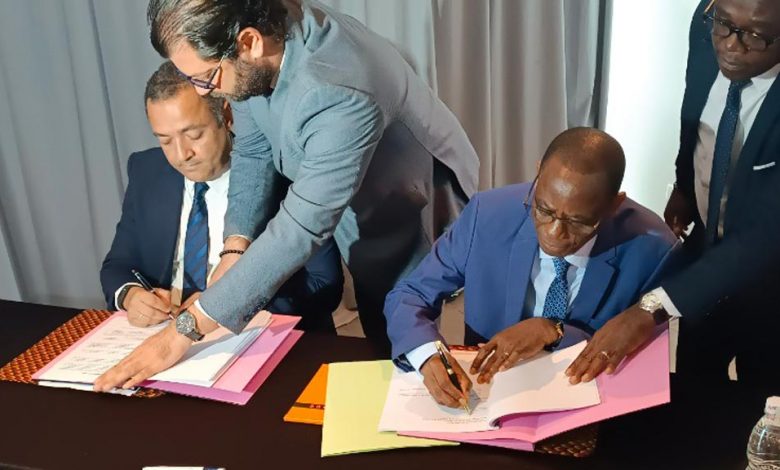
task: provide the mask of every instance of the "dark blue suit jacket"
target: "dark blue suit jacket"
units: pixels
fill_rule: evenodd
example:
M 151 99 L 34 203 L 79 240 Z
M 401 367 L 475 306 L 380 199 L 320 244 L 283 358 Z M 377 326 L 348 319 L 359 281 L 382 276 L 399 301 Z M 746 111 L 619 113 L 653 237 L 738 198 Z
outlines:
M 114 294 L 124 283 L 137 282 L 130 272 L 131 268 L 141 271 L 154 286 L 169 288 L 172 281 L 172 266 L 179 229 L 184 185 L 184 177 L 169 164 L 160 148 L 153 148 L 148 150 L 132 154 L 128 161 L 128 184 L 123 203 L 122 213 L 111 248 L 104 261 L 101 271 L 101 283 L 108 307 L 115 310 Z M 304 316 L 304 328 L 308 322 L 310 327 L 318 329 L 316 317 L 332 324 L 330 315 L 340 302 L 343 280 L 338 250 L 332 242 L 323 247 L 305 266 L 286 282 L 266 309 L 276 313 L 291 313 Z
M 467 338 L 467 342 L 486 339 L 520 321 L 527 289 L 531 282 L 531 271 L 539 249 L 534 223 L 523 203 L 531 184 L 525 183 L 479 193 L 470 202 L 452 228 L 435 243 L 432 251 L 409 277 L 401 281 L 387 297 L 385 311 L 395 359 L 418 346 L 440 338 L 434 320 L 439 316 L 443 298 L 465 286 L 465 321 L 472 338 Z M 659 274 L 665 269 L 676 244 L 673 234 L 658 216 L 631 200 L 626 200 L 613 217 L 601 223 L 579 292 L 573 303 L 566 323 L 591 334 L 608 320 L 636 302 L 640 295 L 654 287 Z
M 731 180 L 724 216 L 724 236 L 718 244 L 707 246 L 704 242 L 704 227 L 698 216 L 694 186 L 694 151 L 697 143 L 699 122 L 711 88 L 719 71 L 710 34 L 702 20 L 702 13 L 709 1 L 703 0 L 695 12 L 690 29 L 690 44 L 686 76 L 686 85 L 681 114 L 680 148 L 676 161 L 677 186 L 686 195 L 695 217 L 695 229 L 684 244 L 684 251 L 691 264 L 663 281 L 662 285 L 676 307 L 687 320 L 700 321 L 717 306 L 731 297 L 740 310 L 777 314 L 779 301 L 777 287 L 780 282 L 780 244 L 776 241 L 780 230 L 780 131 L 780 80 L 776 80 L 770 89 L 758 113 L 735 166 L 730 173 Z

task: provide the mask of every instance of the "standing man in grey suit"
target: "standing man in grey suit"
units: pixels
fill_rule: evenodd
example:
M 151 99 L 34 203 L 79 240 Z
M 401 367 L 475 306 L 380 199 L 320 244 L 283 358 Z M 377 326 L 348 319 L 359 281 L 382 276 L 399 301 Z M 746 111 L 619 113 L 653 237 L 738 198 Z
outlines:
M 278 288 L 326 241 L 333 237 L 353 276 L 361 321 L 368 336 L 383 346 L 388 345 L 382 309 L 385 294 L 427 254 L 432 243 L 477 189 L 478 157 L 456 118 L 416 74 L 392 45 L 352 18 L 314 2 L 293 3 L 276 0 L 151 0 L 148 11 L 152 43 L 161 56 L 168 57 L 201 93 L 214 93 L 232 99 L 235 135 L 228 207 L 225 224 L 225 249 L 236 251 L 223 257 L 211 284 L 193 306 L 180 317 L 180 328 L 167 330 L 149 340 L 98 381 L 98 390 L 115 385 L 131 386 L 179 359 L 195 337 L 222 325 L 238 333 L 270 300 Z M 267 200 L 283 175 L 293 181 L 276 216 L 271 210 Z

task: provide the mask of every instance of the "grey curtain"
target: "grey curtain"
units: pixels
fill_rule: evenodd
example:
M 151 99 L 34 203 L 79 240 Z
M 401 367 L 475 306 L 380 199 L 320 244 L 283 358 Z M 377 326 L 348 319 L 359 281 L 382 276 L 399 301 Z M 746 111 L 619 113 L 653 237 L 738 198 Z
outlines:
M 145 120 L 142 97 L 145 80 L 161 60 L 149 45 L 145 16 L 145 2 L 70 0 L 32 0 L 26 1 L 0 0 L 0 110 L 0 219 L 11 261 L 0 266 L 0 270 L 12 267 L 21 298 L 26 301 L 82 307 L 102 305 L 97 272 L 112 238 L 126 181 L 125 162 L 130 152 L 155 145 Z
M 102 307 L 98 276 L 99 267 L 112 239 L 126 182 L 125 165 L 129 153 L 156 145 L 145 118 L 142 97 L 145 81 L 161 61 L 149 44 L 145 15 L 146 1 L 56 0 L 0 0 L 0 139 L 0 297 L 78 307 Z M 598 123 L 599 62 L 604 0 L 330 0 L 325 2 L 355 17 L 395 43 L 397 47 L 459 117 L 481 158 L 480 187 L 487 188 L 529 179 L 548 141 L 565 127 Z

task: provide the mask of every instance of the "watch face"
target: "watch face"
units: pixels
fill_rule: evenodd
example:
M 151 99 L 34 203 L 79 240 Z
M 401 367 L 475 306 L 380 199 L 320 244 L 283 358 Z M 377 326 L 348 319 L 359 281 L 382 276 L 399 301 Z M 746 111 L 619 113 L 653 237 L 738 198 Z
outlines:
M 185 311 L 180 314 L 176 319 L 176 328 L 177 332 L 181 334 L 186 335 L 195 329 L 195 319 L 190 313 Z

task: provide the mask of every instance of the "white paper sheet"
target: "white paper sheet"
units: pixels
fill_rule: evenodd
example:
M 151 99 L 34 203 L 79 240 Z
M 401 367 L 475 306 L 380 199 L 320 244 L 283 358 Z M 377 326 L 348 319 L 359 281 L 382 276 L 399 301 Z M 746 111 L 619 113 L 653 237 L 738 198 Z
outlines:
M 164 328 L 168 322 L 145 328 L 131 326 L 124 315 L 115 315 L 108 319 L 95 333 L 64 356 L 58 358 L 52 367 L 38 377 L 39 381 L 50 382 L 62 382 L 70 384 L 91 384 L 103 373 L 115 365 L 146 339 Z M 153 380 L 161 380 L 207 386 L 211 386 L 230 365 L 262 332 L 272 322 L 270 313 L 263 311 L 258 314 L 240 335 L 234 335 L 224 328 L 220 328 L 209 334 L 200 342 L 196 343 L 177 365 L 152 377 Z
M 563 372 L 584 347 L 586 343 L 582 342 L 569 348 L 551 353 L 543 353 L 532 359 L 522 362 L 510 370 L 498 373 L 490 384 L 478 385 L 475 376 L 469 375 L 474 386 L 470 401 L 472 412 L 469 416 L 463 409 L 454 409 L 438 405 L 430 395 L 422 381 L 422 377 L 418 372 L 405 373 L 396 369 L 391 380 L 388 395 L 379 425 L 379 431 L 418 432 L 475 432 L 496 429 L 495 424 L 498 418 L 506 415 L 575 409 L 600 403 L 596 382 L 571 386 Z M 476 352 L 452 351 L 453 356 L 468 373 L 471 363 L 476 356 Z
M 83 391 L 93 391 L 93 385 L 84 383 L 73 383 L 65 382 L 47 381 L 41 380 L 36 383 L 41 386 L 56 388 L 64 388 Z M 137 392 L 138 388 L 128 389 L 115 388 L 106 393 L 128 396 L 134 395 Z
M 490 411 L 490 420 L 494 421 L 506 415 L 571 410 L 599 404 L 600 398 L 596 381 L 571 385 L 565 371 L 585 347 L 587 343 L 583 341 L 570 347 L 551 353 L 545 353 L 520 363 L 511 369 L 497 374 L 491 390 Z
M 135 327 L 129 324 L 125 316 L 116 315 L 111 317 L 95 333 L 65 356 L 61 357 L 51 368 L 38 378 L 38 380 L 88 384 L 92 384 L 96 378 L 119 362 L 147 338 L 158 332 L 167 325 L 168 321 L 148 328 Z
M 473 387 L 469 402 L 471 414 L 462 409 L 455 409 L 439 405 L 430 395 L 422 380 L 422 375 L 417 372 L 405 373 L 395 367 L 388 392 L 388 396 L 379 425 L 379 431 L 418 431 L 422 429 L 432 432 L 451 432 L 456 429 L 460 432 L 468 432 L 483 431 L 495 428 L 490 425 L 489 412 L 487 402 L 490 392 L 491 384 L 477 384 L 476 376 L 469 373 L 471 363 L 477 354 L 472 352 L 452 351 L 453 356 L 471 379 Z
M 180 362 L 168 369 L 153 376 L 149 380 L 155 380 L 211 387 L 222 374 L 258 337 L 271 322 L 271 316 L 269 312 L 263 311 L 255 317 L 241 334 L 234 335 L 223 327 L 211 333 L 199 342 L 194 344 Z

